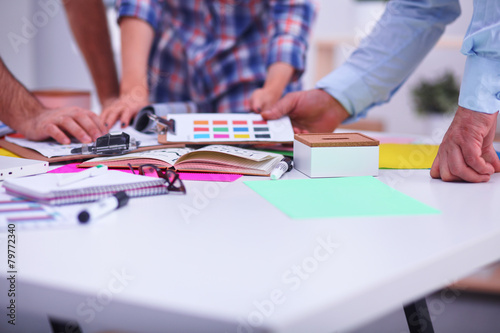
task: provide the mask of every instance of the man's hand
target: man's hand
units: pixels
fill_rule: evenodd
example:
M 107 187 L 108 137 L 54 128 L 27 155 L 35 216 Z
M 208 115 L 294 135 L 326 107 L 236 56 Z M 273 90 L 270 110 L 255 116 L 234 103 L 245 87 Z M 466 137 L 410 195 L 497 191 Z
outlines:
M 74 137 L 83 143 L 89 143 L 106 133 L 106 130 L 100 123 L 99 117 L 91 111 L 76 107 L 65 107 L 58 109 L 43 109 L 29 117 L 22 119 L 18 125 L 14 124 L 13 128 L 15 128 L 29 140 L 39 141 L 47 139 L 51 137 L 61 144 L 67 144 L 71 143 L 70 137 Z
M 459 107 L 452 123 L 445 135 L 431 169 L 431 176 L 434 178 L 440 178 L 445 181 L 487 182 L 492 174 L 500 171 L 500 162 L 496 153 L 493 147 L 493 141 L 496 129 L 497 113 L 493 114 L 486 114 Z
M 285 115 L 289 115 L 293 125 L 295 133 L 322 132 L 332 132 L 344 120 L 350 115 L 338 101 L 322 90 L 314 90 L 289 93 L 270 109 L 261 113 L 264 119 L 277 119 Z

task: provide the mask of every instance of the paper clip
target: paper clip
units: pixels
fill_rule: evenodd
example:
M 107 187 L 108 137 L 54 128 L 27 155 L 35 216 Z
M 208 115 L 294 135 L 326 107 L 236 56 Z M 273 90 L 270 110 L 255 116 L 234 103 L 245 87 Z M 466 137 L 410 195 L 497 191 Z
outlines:
M 92 145 L 82 144 L 81 148 L 73 148 L 71 151 L 72 154 L 87 154 L 110 155 L 118 155 L 123 154 L 129 152 L 138 148 L 141 143 L 134 138 L 131 138 L 130 135 L 124 132 L 119 133 L 109 133 L 98 138 Z

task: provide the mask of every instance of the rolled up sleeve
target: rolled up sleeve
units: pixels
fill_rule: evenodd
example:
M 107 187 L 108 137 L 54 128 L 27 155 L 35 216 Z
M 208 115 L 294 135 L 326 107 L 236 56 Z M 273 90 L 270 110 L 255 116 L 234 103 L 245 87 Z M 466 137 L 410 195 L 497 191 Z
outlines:
M 479 0 L 474 1 L 474 11 L 473 16 L 462 46 L 461 51 L 467 58 L 460 91 L 459 105 L 470 110 L 486 113 L 493 113 L 500 110 L 500 5 L 499 1 Z
M 279 62 L 283 62 L 292 66 L 295 70 L 293 80 L 298 79 L 304 71 L 305 67 L 308 44 L 309 33 L 314 19 L 315 13 L 314 5 L 308 0 L 275 0 L 270 2 L 272 19 L 275 23 L 274 33 L 270 41 L 269 52 L 267 62 L 268 67 L 274 63 Z
M 132 17 L 137 18 L 143 20 L 151 25 L 155 31 L 158 29 L 159 22 L 161 15 L 161 9 L 159 4 L 157 0 L 117 0 L 116 6 L 118 13 L 118 21 L 125 17 Z

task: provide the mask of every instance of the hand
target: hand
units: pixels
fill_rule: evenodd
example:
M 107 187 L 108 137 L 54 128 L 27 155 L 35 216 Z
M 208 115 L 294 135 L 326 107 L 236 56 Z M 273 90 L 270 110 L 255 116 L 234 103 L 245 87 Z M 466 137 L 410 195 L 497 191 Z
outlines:
M 500 172 L 500 162 L 496 153 L 493 147 L 493 141 L 495 134 L 497 117 L 497 113 L 493 114 L 486 114 L 459 107 L 452 123 L 445 135 L 440 147 L 436 158 L 433 163 L 430 174 L 434 178 L 440 178 L 445 181 L 488 182 L 492 173 Z
M 26 117 L 21 124 L 17 125 L 18 132 L 24 135 L 27 139 L 37 141 L 44 140 L 51 137 L 61 144 L 71 144 L 70 136 L 74 137 L 83 143 L 90 143 L 94 141 L 99 137 L 106 133 L 106 129 L 101 124 L 98 116 L 90 110 L 86 110 L 78 107 L 66 107 L 57 109 L 45 109 L 31 117 Z
M 282 92 L 264 88 L 261 88 L 254 91 L 250 99 L 250 109 L 255 112 L 259 114 L 262 110 L 266 110 L 270 108 L 281 98 Z
M 135 116 L 141 109 L 149 104 L 147 94 L 129 94 L 127 95 L 123 95 L 118 98 L 112 102 L 107 104 L 100 116 L 101 121 L 108 130 L 118 121 L 120 121 L 121 128 L 127 127 L 131 121 Z
M 285 115 L 289 115 L 294 129 L 294 133 L 323 132 L 332 132 L 344 120 L 350 115 L 338 101 L 322 90 L 314 90 L 289 93 L 270 109 L 261 113 L 264 119 L 277 119 Z

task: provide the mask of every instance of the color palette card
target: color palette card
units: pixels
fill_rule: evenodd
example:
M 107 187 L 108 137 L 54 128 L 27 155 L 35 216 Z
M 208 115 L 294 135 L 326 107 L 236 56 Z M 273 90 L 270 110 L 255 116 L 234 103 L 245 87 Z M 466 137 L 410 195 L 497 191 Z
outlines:
M 167 142 L 208 142 L 212 143 L 227 142 L 252 142 L 256 141 L 269 142 L 292 142 L 294 137 L 293 129 L 289 118 L 285 117 L 275 120 L 263 120 L 259 114 L 208 114 L 174 114 L 168 115 L 168 119 L 175 119 L 176 134 L 168 133 L 166 139 Z

